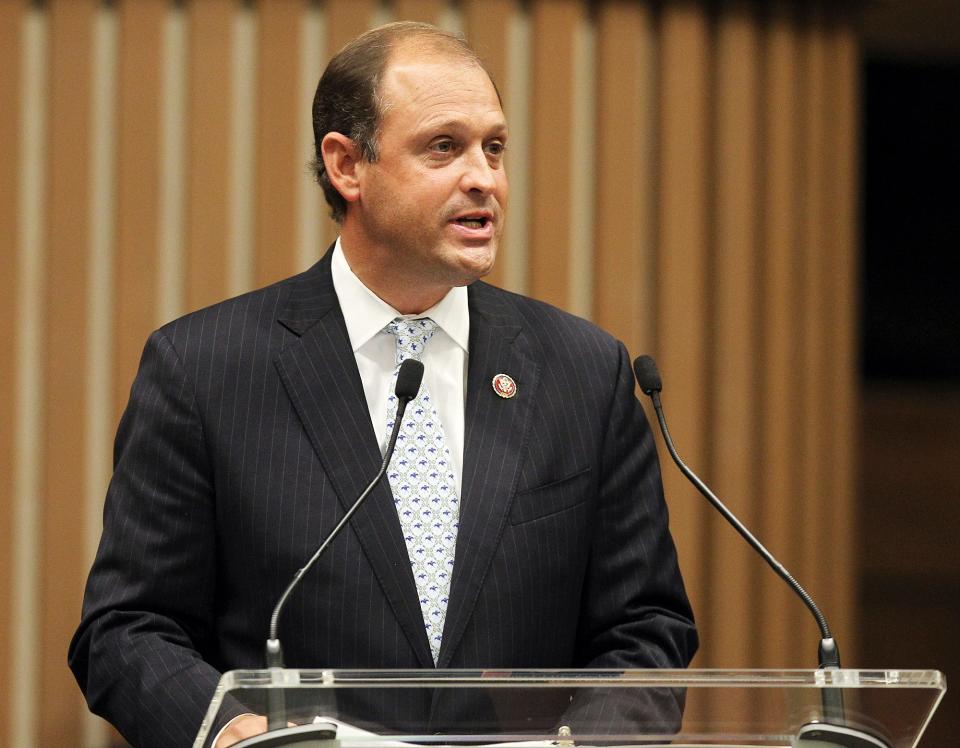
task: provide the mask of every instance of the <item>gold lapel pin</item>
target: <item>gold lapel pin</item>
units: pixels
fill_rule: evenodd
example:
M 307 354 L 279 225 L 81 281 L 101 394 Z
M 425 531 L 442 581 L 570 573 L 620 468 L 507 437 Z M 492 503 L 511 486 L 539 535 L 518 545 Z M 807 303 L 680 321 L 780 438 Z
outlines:
M 514 380 L 507 374 L 500 373 L 495 376 L 492 381 L 492 385 L 495 393 L 502 398 L 507 399 L 514 397 L 517 392 L 517 386 Z

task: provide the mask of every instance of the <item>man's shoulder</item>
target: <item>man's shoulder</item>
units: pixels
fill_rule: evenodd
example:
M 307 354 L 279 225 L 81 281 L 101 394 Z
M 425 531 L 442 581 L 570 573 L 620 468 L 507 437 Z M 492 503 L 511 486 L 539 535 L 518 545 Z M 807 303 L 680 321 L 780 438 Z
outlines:
M 231 297 L 186 313 L 162 325 L 154 334 L 167 339 L 176 348 L 200 346 L 210 350 L 218 345 L 249 344 L 252 339 L 265 340 L 270 336 L 263 337 L 259 334 L 271 331 L 287 314 L 293 305 L 302 306 L 301 299 L 315 293 L 315 288 L 320 285 L 323 272 L 322 261 L 304 271 L 260 288 Z
M 568 344 L 615 351 L 621 344 L 615 337 L 592 322 L 549 303 L 513 292 L 479 281 L 471 286 L 471 295 L 474 308 L 499 310 L 504 317 L 520 325 L 525 335 L 531 336 L 540 341 L 548 343 L 550 348 L 556 349 L 561 339 Z
M 262 287 L 229 297 L 186 313 L 164 324 L 158 331 L 172 336 L 186 329 L 212 325 L 218 328 L 225 324 L 236 326 L 246 323 L 271 323 L 282 317 L 296 297 L 303 296 L 303 288 L 315 285 L 321 272 L 320 262 L 304 271 Z

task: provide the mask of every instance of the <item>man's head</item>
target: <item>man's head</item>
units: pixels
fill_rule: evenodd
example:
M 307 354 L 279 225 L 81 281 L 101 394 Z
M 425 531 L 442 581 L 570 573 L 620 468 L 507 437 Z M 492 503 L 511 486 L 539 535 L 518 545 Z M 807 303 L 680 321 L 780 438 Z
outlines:
M 460 37 L 428 24 L 408 21 L 387 24 L 368 31 L 351 41 L 332 58 L 319 82 L 312 105 L 312 115 L 316 156 L 313 166 L 316 178 L 323 190 L 333 218 L 340 224 L 346 212 L 346 203 L 331 183 L 326 171 L 321 150 L 322 139 L 329 132 L 338 132 L 349 137 L 357 144 L 366 160 L 376 161 L 378 153 L 378 138 L 384 105 L 381 95 L 380 84 L 391 53 L 398 46 L 404 44 L 445 53 L 462 64 L 475 65 L 489 74 L 478 55 Z
M 498 92 L 474 53 L 459 39 L 434 28 L 418 24 L 393 24 L 367 33 L 339 53 L 322 78 L 314 106 L 320 180 L 341 224 L 341 238 L 352 269 L 370 289 L 403 313 L 421 311 L 440 299 L 451 287 L 469 284 L 491 270 L 502 231 L 508 186 L 502 156 L 508 134 Z M 367 80 L 370 86 L 349 96 L 339 80 Z M 335 118 L 342 120 L 336 127 L 324 123 Z M 345 115 L 337 106 L 353 111 Z

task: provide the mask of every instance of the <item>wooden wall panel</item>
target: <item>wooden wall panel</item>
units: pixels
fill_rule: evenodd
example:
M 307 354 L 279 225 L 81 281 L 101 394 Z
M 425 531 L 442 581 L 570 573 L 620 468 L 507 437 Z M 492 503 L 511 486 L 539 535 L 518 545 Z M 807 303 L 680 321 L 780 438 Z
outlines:
M 957 529 L 960 525 L 960 476 L 956 459 L 960 451 L 960 388 L 953 386 L 930 387 L 920 382 L 870 382 L 860 393 L 860 446 L 857 464 L 859 495 L 858 534 L 867 540 L 858 550 L 858 617 L 863 621 L 857 632 L 858 652 L 843 651 L 845 666 L 866 667 L 881 661 L 892 667 L 934 667 L 946 673 L 949 689 L 921 742 L 921 748 L 953 745 L 960 728 L 960 698 L 950 683 L 960 671 L 960 653 L 956 633 L 960 628 L 960 555 L 957 551 Z M 877 708 L 880 695 L 864 696 Z
M 570 179 L 567 188 L 571 208 L 568 231 L 569 263 L 566 307 L 569 312 L 590 319 L 594 310 L 595 200 L 597 180 L 596 163 L 596 72 L 597 42 L 593 19 L 585 6 L 575 17 L 572 38 L 571 58 L 573 77 L 569 84 L 572 92 L 569 117 L 570 137 L 570 149 L 566 157 L 569 162 Z
M 511 14 L 515 9 L 515 0 L 466 0 L 463 4 L 464 26 L 464 34 L 471 47 L 478 53 L 494 80 L 503 100 L 509 83 L 508 76 L 508 32 L 507 25 Z
M 823 597 L 830 584 L 828 572 L 819 565 L 820 553 L 825 551 L 825 527 L 830 518 L 828 508 L 827 465 L 832 456 L 826 443 L 829 432 L 829 406 L 822 398 L 827 383 L 826 372 L 830 363 L 828 298 L 825 292 L 831 270 L 828 244 L 824 241 L 828 234 L 824 226 L 827 171 L 826 166 L 826 110 L 825 83 L 827 62 L 822 15 L 812 8 L 801 32 L 801 162 L 799 205 L 801 225 L 799 254 L 802 291 L 801 365 L 804 373 L 802 388 L 804 407 L 798 411 L 802 432 L 797 455 L 802 477 L 801 501 L 804 509 L 799 527 L 803 551 L 798 571 L 808 591 L 816 598 Z
M 359 34 L 371 27 L 379 4 L 376 0 L 328 0 L 326 5 L 328 37 L 327 42 L 327 55 L 328 59 Z M 338 232 L 337 224 L 331 219 L 327 219 L 324 223 L 322 244 L 325 248 L 336 239 Z M 326 214 L 330 213 L 324 202 Z
M 602 3 L 597 12 L 598 54 L 598 98 L 596 110 L 597 173 L 594 296 L 594 321 L 624 341 L 633 357 L 653 350 L 654 299 L 655 213 L 653 209 L 655 152 L 657 135 L 655 111 L 655 42 L 652 10 L 643 4 L 616 1 Z
M 824 183 L 819 191 L 823 194 L 824 242 L 823 280 L 827 311 L 826 328 L 821 331 L 825 350 L 824 386 L 834 406 L 824 410 L 822 450 L 826 464 L 821 495 L 830 499 L 824 502 L 828 516 L 819 566 L 824 593 L 823 610 L 840 642 L 855 642 L 852 585 L 835 584 L 835 577 L 847 578 L 855 574 L 853 560 L 858 545 L 853 521 L 854 497 L 854 461 L 857 455 L 854 425 L 860 417 L 855 387 L 858 286 L 855 181 L 857 173 L 856 129 L 857 125 L 857 62 L 850 9 L 839 6 L 826 10 L 823 29 L 824 59 Z M 857 651 L 844 646 L 844 664 L 850 664 Z
M 825 310 L 824 327 L 820 332 L 824 350 L 823 387 L 829 395 L 821 410 L 821 428 L 820 458 L 824 466 L 821 491 L 825 511 L 823 528 L 831 528 L 837 523 L 843 524 L 849 502 L 837 481 L 838 474 L 832 463 L 842 447 L 838 440 L 837 409 L 848 409 L 853 416 L 853 402 L 834 398 L 840 395 L 839 382 L 834 373 L 834 366 L 840 365 L 838 345 L 843 341 L 836 325 L 848 314 L 848 308 L 840 305 L 853 299 L 836 286 L 846 274 L 847 247 L 840 244 L 838 214 L 842 176 L 835 151 L 840 125 L 838 117 L 837 86 L 839 76 L 837 51 L 833 40 L 837 19 L 832 9 L 825 9 L 820 32 L 823 42 L 823 110 L 824 160 L 823 181 L 819 190 L 822 202 L 821 261 L 820 271 Z M 833 545 L 835 530 L 827 529 L 823 534 L 818 551 L 821 557 L 817 561 L 822 603 L 831 626 L 836 629 L 839 621 L 831 614 L 842 590 L 832 573 L 839 560 L 838 549 Z M 832 399 L 837 406 L 827 405 Z M 849 637 L 839 639 L 845 643 Z
M 510 124 L 510 146 L 505 160 L 510 180 L 510 194 L 508 202 L 509 219 L 504 232 L 504 240 L 508 248 L 500 261 L 504 287 L 515 292 L 528 293 L 530 282 L 530 217 L 532 200 L 531 179 L 532 143 L 531 120 L 534 95 L 532 24 L 526 6 L 516 0 L 509 14 L 505 19 L 507 40 L 507 84 L 503 90 L 505 111 Z
M 838 13 L 832 16 L 827 38 L 830 75 L 828 79 L 830 130 L 828 164 L 832 165 L 828 198 L 830 245 L 831 251 L 830 308 L 834 310 L 833 323 L 830 328 L 832 364 L 829 368 L 828 387 L 837 406 L 831 413 L 830 423 L 832 454 L 828 461 L 831 491 L 826 498 L 835 508 L 830 517 L 828 538 L 830 578 L 828 600 L 830 621 L 840 641 L 845 642 L 844 665 L 857 663 L 857 649 L 850 645 L 856 641 L 857 620 L 852 581 L 856 573 L 855 560 L 858 552 L 855 484 L 858 449 L 856 425 L 860 420 L 860 405 L 857 393 L 857 333 L 859 304 L 857 206 L 858 157 L 857 132 L 859 125 L 859 59 L 852 20 L 848 14 Z
M 18 164 L 17 303 L 14 353 L 16 373 L 11 396 L 16 410 L 13 423 L 16 453 L 14 459 L 13 533 L 8 537 L 12 552 L 12 609 L 18 613 L 13 617 L 11 642 L 35 640 L 41 618 L 39 589 L 42 566 L 39 553 L 44 475 L 43 454 L 45 318 L 46 314 L 45 271 L 48 216 L 46 210 L 48 97 L 49 79 L 49 12 L 37 7 L 26 7 L 21 19 L 21 71 Z M 25 647 L 11 647 L 12 672 L 18 678 L 18 688 L 8 690 L 12 716 L 5 732 L 11 746 L 36 744 L 36 726 L 39 662 Z
M 116 209 L 116 241 L 114 261 L 115 320 L 113 346 L 114 420 L 118 421 L 129 395 L 129 391 L 147 335 L 157 326 L 157 293 L 160 187 L 160 116 L 163 24 L 168 3 L 164 0 L 126 0 L 117 7 L 120 25 Z
M 800 467 L 796 458 L 800 432 L 797 426 L 804 404 L 800 394 L 803 377 L 799 353 L 799 319 L 803 309 L 800 285 L 797 273 L 799 246 L 797 208 L 799 204 L 799 79 L 799 42 L 790 2 L 775 3 L 768 20 L 764 49 L 763 108 L 760 118 L 764 147 L 760 180 L 763 202 L 760 234 L 763 253 L 759 259 L 761 324 L 758 350 L 760 358 L 759 400 L 760 404 L 758 461 L 762 468 L 759 477 L 758 535 L 779 560 L 797 573 L 802 545 L 796 535 L 803 509 L 800 486 Z M 765 635 L 758 642 L 758 662 L 770 668 L 781 664 L 800 667 L 806 660 L 795 645 L 797 631 L 807 630 L 808 622 L 794 595 L 773 572 L 764 570 L 759 579 L 759 595 L 764 602 L 758 622 Z
M 562 308 L 570 302 L 570 255 L 571 201 L 570 184 L 573 177 L 570 157 L 573 133 L 570 126 L 573 107 L 573 94 L 570 83 L 574 76 L 573 57 L 574 33 L 584 8 L 575 0 L 540 0 L 531 4 L 531 21 L 533 41 L 533 94 L 531 123 L 533 132 L 531 185 L 532 191 L 530 253 L 530 294 Z
M 711 37 L 707 19 L 694 2 L 667 5 L 662 9 L 661 28 L 658 227 L 656 341 L 660 369 L 664 380 L 663 402 L 673 435 L 686 462 L 702 473 L 707 463 L 708 403 L 705 390 L 709 341 L 714 321 L 708 318 L 709 173 L 705 166 L 709 161 Z M 668 465 L 664 471 L 664 485 L 671 512 L 671 520 L 695 613 L 703 620 L 709 608 L 709 589 L 706 580 L 709 559 L 706 553 L 708 506 L 677 471 Z M 699 666 L 710 666 L 715 653 L 701 650 Z
M 19 268 L 17 239 L 20 231 L 18 212 L 18 168 L 0 168 L 0 262 L 4 270 L 0 273 L 0 342 L 5 352 L 0 358 L 0 424 L 4 424 L 0 429 L 0 538 L 13 538 L 14 514 L 16 442 L 15 414 L 17 360 L 14 354 L 17 329 L 17 309 Z M 8 166 L 18 163 L 20 155 L 19 123 L 21 86 L 22 57 L 21 34 L 24 6 L 14 0 L 3 0 L 0 4 L 0 100 L 11 104 L 0 109 L 0 161 Z M 0 630 L 13 631 L 13 564 L 12 544 L 3 541 L 0 545 L 0 600 L 9 601 L 0 607 Z M 0 702 L 0 748 L 8 748 L 8 726 L 11 722 L 11 689 L 5 689 Z M 10 646 L 2 646 L 0 650 L 0 676 L 10 683 L 14 676 Z
M 80 607 L 85 573 L 83 488 L 85 475 L 84 438 L 88 328 L 86 311 L 89 216 L 89 159 L 92 35 L 96 3 L 64 0 L 50 4 L 50 83 L 48 104 L 50 109 L 47 171 L 48 193 L 45 318 L 43 480 L 41 547 L 37 549 L 41 571 L 39 624 L 36 650 L 39 664 L 39 691 L 43 696 L 43 709 L 37 713 L 37 741 L 39 745 L 68 745 L 75 739 L 80 725 L 81 698 L 63 656 L 75 628 Z
M 157 302 L 156 315 L 157 324 L 169 321 L 187 310 L 187 260 L 190 180 L 188 166 L 189 159 L 190 95 L 189 68 L 190 61 L 189 38 L 190 17 L 187 8 L 179 4 L 168 4 L 162 30 L 160 109 L 160 148 L 158 156 L 159 187 L 158 270 L 154 283 Z
M 81 572 L 87 568 L 94 557 L 101 535 L 103 502 L 112 469 L 111 441 L 115 430 L 113 376 L 116 309 L 114 289 L 116 284 L 115 263 L 117 186 L 116 175 L 118 119 L 119 20 L 115 8 L 97 2 L 92 27 L 90 80 L 89 191 L 89 228 L 86 270 L 87 295 L 85 300 L 86 350 L 86 372 L 83 433 L 83 480 L 78 493 L 82 514 Z M 89 713 L 81 712 L 80 727 L 73 727 L 74 734 L 79 733 L 86 744 L 94 745 L 106 743 L 107 725 Z
M 328 15 L 329 47 L 331 57 L 346 44 L 364 31 L 370 28 L 377 10 L 378 0 L 327 0 L 325 7 Z
M 466 0 L 463 7 L 464 23 L 464 33 L 468 41 L 481 57 L 496 83 L 506 110 L 508 97 L 512 83 L 508 77 L 509 32 L 508 25 L 515 4 L 513 0 Z M 505 287 L 510 250 L 505 235 L 498 251 L 498 259 L 492 271 L 484 280 L 500 287 Z M 513 180 L 513 140 L 507 146 L 507 178 Z M 509 124 L 512 113 L 505 111 Z M 508 212 L 508 222 L 512 213 Z
M 714 132 L 716 161 L 714 189 L 716 247 L 713 260 L 714 310 L 711 380 L 715 426 L 712 431 L 711 473 L 729 508 L 749 527 L 755 527 L 757 505 L 755 459 L 759 441 L 756 426 L 755 398 L 744 394 L 755 392 L 760 373 L 755 354 L 759 311 L 755 292 L 760 249 L 757 240 L 759 150 L 759 35 L 751 4 L 738 2 L 729 4 L 717 28 Z M 724 622 L 705 631 L 704 646 L 717 653 L 710 662 L 718 667 L 751 661 L 754 641 L 763 634 L 753 627 L 761 604 L 751 593 L 761 570 L 755 553 L 718 514 L 709 519 L 711 565 L 708 585 L 717 592 L 710 597 L 709 620 Z
M 316 181 L 311 165 L 315 155 L 312 121 L 312 102 L 324 65 L 327 39 L 325 11 L 317 4 L 308 2 L 301 17 L 299 50 L 300 66 L 298 73 L 298 107 L 295 124 L 297 161 L 295 169 L 297 208 L 297 269 L 306 269 L 320 258 L 327 247 L 323 242 L 327 223 L 332 223 L 323 193 Z
M 207 305 L 227 296 L 229 286 L 228 231 L 228 205 L 224 197 L 230 193 L 229 174 L 230 113 L 232 29 L 236 7 L 232 0 L 205 0 L 188 4 L 189 31 L 187 170 L 186 303 L 191 310 Z
M 417 21 L 435 24 L 440 22 L 445 3 L 441 0 L 395 0 L 393 7 L 394 19 L 398 21 L 403 20 Z
M 163 319 L 296 271 L 336 235 L 318 187 L 304 191 L 308 100 L 327 57 L 372 24 L 389 17 L 420 18 L 463 28 L 498 80 L 510 123 L 511 239 L 491 280 L 590 316 L 628 343 L 633 354 L 656 352 L 665 379 L 664 404 L 681 452 L 819 599 L 844 643 L 853 639 L 853 481 L 855 393 L 857 40 L 848 12 L 826 4 L 727 2 L 616 0 L 397 0 L 205 0 L 176 5 L 170 0 L 56 1 L 40 6 L 0 0 L 0 100 L 19 103 L 0 110 L 0 153 L 9 164 L 43 108 L 21 102 L 44 100 L 49 131 L 29 157 L 45 169 L 35 180 L 10 168 L 0 174 L 0 329 L 4 341 L 17 337 L 17 356 L 0 360 L 0 424 L 0 478 L 0 524 L 28 540 L 0 547 L 0 599 L 16 598 L 39 631 L 36 687 L 0 700 L 0 724 L 10 723 L 15 745 L 101 746 L 62 660 L 77 617 L 56 612 L 78 609 L 108 439 L 97 406 L 105 388 L 111 424 L 123 406 L 146 333 Z M 698 666 L 811 666 L 817 635 L 806 611 L 685 482 L 661 451 L 674 533 L 704 639 Z M 110 55 L 100 21 L 113 13 L 118 34 L 116 78 L 94 85 L 91 72 Z M 49 25 L 49 41 L 19 48 L 26 14 Z M 15 669 L 23 656 L 9 647 L 0 650 L 0 672 Z M 43 238 L 23 239 L 20 222 L 36 214 Z M 28 82 L 27 98 L 20 96 L 20 68 L 40 52 Z M 34 277 L 15 264 L 26 257 L 39 268 Z M 112 150 L 94 136 L 115 131 Z M 41 690 L 56 708 L 38 710 Z M 36 614 L 28 592 L 39 579 Z
M 299 130 L 295 125 L 302 111 L 299 82 L 300 64 L 299 60 L 300 26 L 304 12 L 304 0 L 283 0 L 261 4 L 259 11 L 260 27 L 256 138 L 256 216 L 254 234 L 255 270 L 254 285 L 260 287 L 298 272 L 296 236 L 297 179 L 307 179 L 297 137 Z

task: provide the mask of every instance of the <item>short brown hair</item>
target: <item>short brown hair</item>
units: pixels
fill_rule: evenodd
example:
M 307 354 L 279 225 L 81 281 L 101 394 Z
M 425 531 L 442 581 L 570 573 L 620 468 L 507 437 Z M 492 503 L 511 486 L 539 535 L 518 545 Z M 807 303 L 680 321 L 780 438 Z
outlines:
M 312 117 L 315 141 L 315 158 L 312 164 L 316 179 L 322 188 L 334 219 L 341 223 L 346 212 L 346 202 L 329 180 L 322 157 L 321 144 L 326 133 L 338 132 L 352 139 L 359 148 L 363 158 L 370 162 L 376 161 L 378 154 L 378 135 L 383 113 L 383 103 L 379 96 L 380 81 L 392 51 L 399 43 L 409 40 L 422 41 L 425 46 L 446 51 L 478 66 L 490 75 L 477 54 L 469 47 L 463 37 L 424 23 L 405 21 L 387 24 L 365 32 L 342 48 L 331 60 L 319 81 L 312 107 Z

